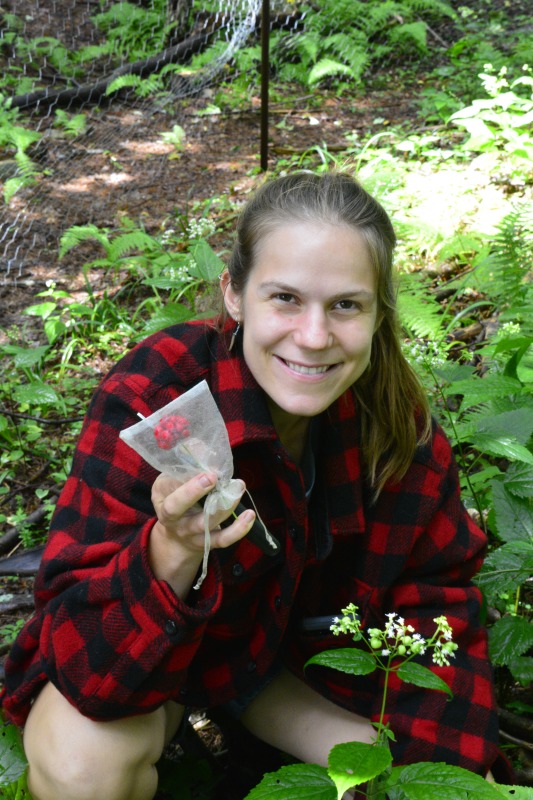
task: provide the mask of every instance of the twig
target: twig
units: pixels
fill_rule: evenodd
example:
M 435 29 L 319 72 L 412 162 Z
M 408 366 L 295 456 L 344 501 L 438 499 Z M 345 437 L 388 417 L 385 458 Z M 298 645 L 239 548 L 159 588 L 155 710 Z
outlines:
M 502 730 L 500 730 L 500 736 L 510 742 L 533 752 L 533 743 L 522 740 L 509 734 Z
M 22 419 L 34 421 L 44 424 L 52 425 L 69 424 L 75 422 L 83 421 L 84 417 L 83 415 L 69 418 L 48 419 L 23 413 L 10 411 L 4 408 L 0 408 L 0 414 L 6 415 L 14 419 Z

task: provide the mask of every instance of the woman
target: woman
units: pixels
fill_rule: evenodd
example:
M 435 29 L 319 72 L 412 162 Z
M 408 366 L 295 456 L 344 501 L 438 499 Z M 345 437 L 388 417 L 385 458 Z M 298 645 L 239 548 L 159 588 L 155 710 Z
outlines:
M 16 641 L 7 664 L 5 709 L 14 721 L 24 726 L 30 786 L 36 800 L 91 798 L 143 800 L 153 797 L 157 784 L 156 762 L 189 708 L 227 707 L 261 739 L 307 761 L 325 763 L 331 746 L 341 741 L 371 741 L 382 695 L 375 675 L 355 678 L 320 668 L 302 669 L 310 655 L 345 643 L 320 622 L 353 601 L 360 609 L 364 625 L 383 626 L 385 612 L 397 611 L 423 635 L 433 633 L 433 617 L 446 613 L 459 647 L 454 665 L 444 673 L 455 695 L 451 703 L 441 694 L 394 682 L 389 691 L 389 721 L 397 741 L 391 745 L 395 762 L 446 761 L 485 774 L 497 756 L 497 727 L 485 632 L 478 622 L 480 594 L 470 581 L 480 565 L 487 541 L 460 503 L 457 473 L 448 442 L 430 416 L 425 395 L 400 351 L 392 272 L 393 228 L 383 208 L 348 175 L 298 173 L 266 183 L 247 204 L 239 223 L 235 248 L 221 282 L 227 316 L 219 325 L 197 321 L 169 328 L 140 343 L 115 366 L 95 394 L 81 435 L 71 473 L 58 504 L 36 588 L 36 613 Z M 204 520 L 200 502 L 215 484 L 216 474 L 203 473 L 183 484 L 157 473 L 119 439 L 120 431 L 157 410 L 205 379 L 226 424 L 237 476 L 280 548 L 276 555 L 267 555 L 248 537 L 256 511 L 225 512 L 210 520 L 212 549 L 206 579 L 194 590 L 204 552 Z

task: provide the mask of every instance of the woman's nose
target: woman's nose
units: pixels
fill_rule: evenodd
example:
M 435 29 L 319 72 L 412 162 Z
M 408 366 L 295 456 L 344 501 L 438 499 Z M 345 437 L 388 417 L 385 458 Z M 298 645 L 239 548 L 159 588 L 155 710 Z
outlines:
M 295 341 L 299 346 L 310 349 L 323 349 L 329 346 L 332 340 L 332 335 L 330 329 L 330 322 L 326 312 L 322 309 L 311 309 L 299 315 L 295 332 Z

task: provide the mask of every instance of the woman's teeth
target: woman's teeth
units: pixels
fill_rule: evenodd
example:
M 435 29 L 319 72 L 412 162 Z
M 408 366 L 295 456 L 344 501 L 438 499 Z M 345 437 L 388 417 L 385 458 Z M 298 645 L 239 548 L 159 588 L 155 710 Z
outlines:
M 325 366 L 309 367 L 301 365 L 288 361 L 286 361 L 287 366 L 292 369 L 292 370 L 303 374 L 307 374 L 311 375 L 323 373 L 329 369 L 328 365 Z

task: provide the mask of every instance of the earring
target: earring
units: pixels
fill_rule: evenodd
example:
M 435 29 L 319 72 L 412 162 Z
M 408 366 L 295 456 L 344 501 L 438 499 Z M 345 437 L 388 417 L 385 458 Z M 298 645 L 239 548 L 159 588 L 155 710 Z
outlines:
M 235 344 L 236 339 L 240 331 L 241 327 L 241 325 L 239 321 L 237 321 L 237 324 L 235 328 L 232 333 L 228 349 L 230 351 L 232 350 Z

